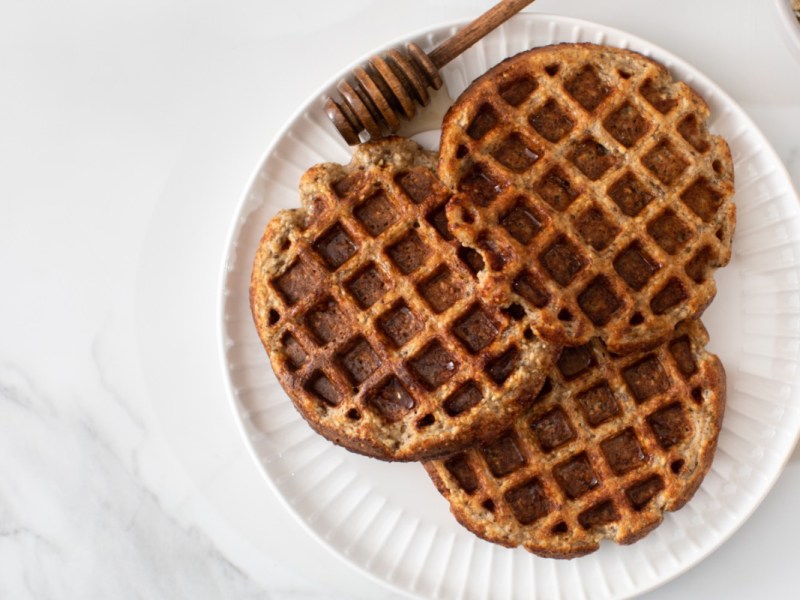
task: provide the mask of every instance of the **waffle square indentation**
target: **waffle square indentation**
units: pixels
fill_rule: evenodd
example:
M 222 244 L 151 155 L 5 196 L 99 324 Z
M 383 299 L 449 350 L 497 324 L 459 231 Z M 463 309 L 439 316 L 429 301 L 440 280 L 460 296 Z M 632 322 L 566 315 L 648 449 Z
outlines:
M 683 302 L 688 298 L 688 293 L 681 282 L 676 278 L 671 278 L 665 285 L 652 299 L 650 303 L 651 309 L 655 315 L 659 315 L 664 313 Z
M 503 214 L 500 219 L 500 223 L 512 237 L 522 244 L 528 245 L 542 228 L 542 224 L 543 218 L 534 211 L 523 197 L 519 197 L 511 208 Z
M 291 333 L 286 332 L 281 339 L 281 343 L 284 355 L 291 369 L 296 370 L 304 364 L 307 358 L 307 354 L 305 350 L 295 337 Z
M 366 404 L 388 422 L 393 422 L 399 420 L 415 407 L 416 403 L 397 377 L 391 375 L 381 382 L 367 397 Z
M 538 86 L 535 80 L 529 76 L 525 75 L 505 82 L 499 85 L 498 92 L 499 96 L 507 103 L 512 106 L 516 107 L 523 103 Z
M 716 191 L 706 179 L 701 177 L 693 182 L 681 195 L 681 200 L 696 214 L 705 222 L 711 221 L 722 203 L 723 199 L 723 195 Z
M 474 140 L 479 140 L 496 126 L 499 121 L 498 113 L 490 103 L 484 103 L 478 109 L 477 113 L 468 126 L 466 130 L 468 136 Z
M 370 307 L 384 295 L 388 289 L 387 285 L 374 263 L 369 263 L 344 284 L 345 286 L 361 308 L 366 309 Z
M 716 252 L 711 246 L 703 246 L 686 264 L 684 269 L 686 273 L 691 279 L 697 283 L 702 283 L 709 275 L 718 261 L 718 257 Z
M 647 78 L 639 88 L 640 94 L 657 110 L 663 114 L 667 114 L 670 111 L 677 105 L 677 101 L 673 96 L 671 90 L 666 86 L 660 86 L 654 83 L 651 78 Z
M 377 321 L 381 330 L 397 348 L 402 347 L 416 335 L 423 327 L 422 323 L 413 313 L 405 302 L 401 301 L 393 306 L 391 309 L 379 317 Z
M 449 241 L 455 239 L 449 229 L 446 213 L 446 203 L 444 203 L 429 212 L 425 217 L 428 221 L 436 230 L 443 239 Z
M 380 365 L 380 359 L 363 336 L 359 336 L 348 344 L 345 350 L 338 354 L 338 361 L 352 382 L 357 385 L 367 379 Z
M 583 452 L 555 466 L 553 470 L 553 475 L 556 481 L 568 498 L 573 499 L 579 498 L 597 486 L 599 482 L 586 453 Z
M 654 196 L 639 180 L 632 172 L 627 172 L 611 185 L 607 191 L 610 198 L 617 204 L 624 214 L 630 217 L 634 217 L 651 202 Z
M 667 449 L 679 443 L 691 435 L 692 428 L 684 413 L 681 403 L 677 402 L 669 405 L 655 412 L 648 417 L 647 421 L 661 447 Z
M 601 442 L 600 447 L 607 462 L 612 471 L 617 475 L 623 475 L 632 470 L 645 463 L 647 458 L 632 428 L 628 428 L 620 433 Z
M 587 177 L 593 181 L 598 179 L 616 164 L 617 160 L 615 156 L 604 146 L 592 138 L 586 138 L 575 145 L 569 157 L 572 163 Z
M 398 174 L 395 178 L 396 183 L 400 186 L 403 191 L 411 200 L 414 204 L 420 204 L 424 202 L 436 192 L 437 182 L 433 174 L 426 169 L 422 168 L 409 171 Z
M 500 144 L 493 152 L 492 155 L 498 162 L 508 169 L 516 173 L 522 173 L 528 170 L 541 156 L 543 152 L 534 146 L 517 132 L 511 132 Z
M 552 506 L 546 494 L 544 487 L 538 478 L 533 478 L 516 487 L 509 490 L 504 497 L 516 519 L 523 525 L 527 525 L 545 516 L 552 510 Z
M 555 167 L 548 171 L 537 184 L 535 189 L 538 195 L 546 202 L 555 209 L 559 211 L 563 211 L 567 209 L 578 196 L 579 192 L 572 184 L 566 173 L 560 167 Z
M 464 453 L 460 453 L 447 459 L 444 463 L 445 468 L 456 481 L 461 489 L 471 496 L 478 488 L 479 484 L 476 474 L 467 457 Z
M 273 284 L 288 305 L 293 305 L 306 296 L 319 285 L 320 278 L 316 269 L 304 260 L 300 259 L 289 266 L 285 272 L 273 281 Z
M 495 358 L 489 361 L 486 366 L 487 372 L 490 378 L 498 385 L 502 385 L 514 371 L 518 365 L 519 359 L 519 351 L 516 346 L 512 346 Z
M 648 132 L 651 127 L 649 122 L 645 119 L 640 111 L 632 104 L 626 101 L 606 118 L 603 124 L 606 130 L 618 141 L 626 147 L 630 148 Z
M 685 378 L 689 378 L 697 372 L 697 365 L 691 347 L 691 343 L 688 336 L 683 336 L 674 340 L 669 343 L 669 351 L 673 358 L 680 372 Z
M 616 271 L 625 282 L 634 290 L 638 291 L 642 289 L 656 272 L 660 269 L 660 265 L 648 255 L 638 242 L 634 242 L 619 253 L 615 258 L 613 264 Z
M 556 407 L 530 423 L 531 428 L 535 434 L 540 447 L 545 452 L 550 452 L 556 448 L 575 439 L 576 434 L 564 410 L 559 407 Z
M 323 345 L 333 341 L 336 342 L 342 341 L 348 337 L 349 327 L 342 311 L 338 304 L 331 298 L 325 298 L 307 312 L 304 321 L 306 325 L 320 344 Z
M 586 265 L 586 260 L 581 254 L 577 247 L 568 239 L 564 236 L 560 236 L 549 246 L 543 251 L 539 258 L 545 268 L 556 282 L 565 288 Z
M 389 227 L 397 221 L 397 214 L 388 198 L 382 189 L 372 195 L 354 209 L 354 214 L 356 218 L 370 235 L 374 237 L 378 236 Z
M 524 269 L 514 280 L 512 284 L 513 290 L 523 298 L 538 308 L 544 307 L 548 303 L 550 298 L 543 283 L 535 275 Z
M 619 415 L 621 411 L 621 407 L 609 385 L 605 380 L 601 383 L 596 385 L 581 393 L 577 397 L 577 402 L 588 424 L 592 427 L 596 427 Z
M 602 502 L 598 503 L 579 514 L 578 519 L 580 526 L 587 530 L 614 522 L 620 519 L 620 514 L 611 500 L 607 500 Z
M 344 178 L 333 183 L 332 188 L 335 194 L 340 198 L 344 198 L 352 195 L 366 182 L 366 175 L 362 172 L 359 171 L 345 176 Z
M 586 65 L 572 77 L 564 83 L 564 87 L 569 94 L 584 108 L 591 113 L 601 104 L 610 93 L 610 91 L 598 75 L 594 65 Z
M 634 510 L 640 511 L 665 487 L 663 479 L 657 475 L 653 475 L 638 482 L 626 490 L 626 495 Z
M 620 230 L 602 211 L 595 206 L 590 206 L 575 219 L 575 227 L 581 237 L 598 252 L 603 250 L 611 244 Z
M 475 304 L 461 317 L 456 321 L 453 327 L 453 331 L 456 336 L 470 352 L 476 353 L 490 345 L 492 341 L 497 337 L 498 330 L 496 325 L 479 304 Z
M 574 122 L 566 111 L 553 99 L 550 99 L 529 117 L 529 123 L 538 134 L 546 140 L 552 143 L 556 143 L 565 137 L 574 128 Z
M 465 283 L 458 273 L 445 266 L 440 266 L 433 273 L 420 283 L 418 287 L 420 294 L 426 301 L 435 313 L 440 313 L 445 311 L 464 295 L 464 291 Z
M 320 236 L 314 244 L 314 247 L 330 268 L 336 269 L 356 253 L 358 247 L 340 223 L 336 223 Z
M 665 185 L 672 185 L 678 180 L 689 164 L 687 160 L 675 149 L 672 143 L 667 140 L 662 140 L 646 154 L 641 159 L 642 163 Z
M 503 477 L 517 470 L 525 464 L 526 460 L 519 446 L 514 433 L 510 431 L 501 435 L 496 439 L 490 443 L 483 446 L 480 450 L 493 476 L 497 478 Z
M 410 230 L 403 238 L 387 249 L 387 253 L 393 262 L 402 273 L 407 275 L 412 273 L 418 269 L 426 260 L 430 253 L 430 249 L 414 230 Z
M 330 406 L 337 406 L 341 401 L 341 397 L 337 389 L 326 375 L 321 370 L 316 370 L 311 376 L 304 387 L 310 393 Z
M 585 373 L 596 365 L 596 360 L 590 344 L 585 344 L 581 346 L 564 348 L 557 362 L 557 366 L 562 376 L 567 380 L 573 379 Z
M 433 340 L 408 362 L 410 368 L 424 386 L 431 390 L 438 388 L 449 380 L 455 373 L 458 365 L 448 350 L 437 340 Z
M 483 207 L 488 206 L 502 190 L 502 185 L 492 177 L 484 166 L 480 164 L 475 164 L 464 176 L 459 182 L 458 186 L 458 190 L 466 195 L 475 205 Z
M 688 242 L 691 237 L 691 230 L 671 209 L 667 209 L 648 224 L 647 231 L 660 247 L 670 254 L 675 255 Z
M 603 275 L 599 275 L 593 279 L 578 297 L 578 303 L 582 310 L 593 323 L 600 326 L 605 325 L 622 305 L 622 301 L 617 296 L 607 278 Z
M 480 389 L 474 381 L 469 381 L 463 384 L 444 401 L 443 406 L 446 413 L 452 417 L 463 413 L 475 406 L 482 400 L 482 394 Z
M 638 403 L 644 402 L 654 396 L 666 392 L 670 387 L 671 383 L 656 354 L 650 354 L 622 370 L 623 378 Z
M 710 147 L 706 133 L 701 126 L 700 122 L 695 114 L 689 114 L 678 123 L 677 130 L 686 141 L 700 153 L 705 153 Z

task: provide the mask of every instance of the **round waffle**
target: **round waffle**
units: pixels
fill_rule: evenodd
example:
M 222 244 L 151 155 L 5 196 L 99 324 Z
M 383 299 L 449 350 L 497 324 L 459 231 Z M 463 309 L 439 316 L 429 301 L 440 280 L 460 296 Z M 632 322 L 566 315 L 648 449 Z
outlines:
M 471 84 L 450 109 L 444 120 L 438 172 L 441 180 L 457 194 L 446 211 L 454 234 L 462 243 L 479 251 L 492 270 L 485 275 L 511 291 L 513 297 L 528 313 L 531 325 L 544 339 L 576 346 L 598 335 L 616 352 L 635 351 L 664 339 L 679 321 L 700 315 L 716 293 L 713 271 L 729 262 L 735 218 L 732 157 L 725 141 L 707 132 L 708 106 L 686 84 L 673 81 L 666 68 L 634 52 L 589 44 L 563 44 L 530 50 L 504 61 Z
M 680 325 L 671 338 L 652 350 L 620 357 L 611 354 L 597 338 L 585 346 L 566 348 L 533 407 L 495 440 L 424 465 L 441 493 L 449 500 L 453 513 L 463 525 L 485 539 L 511 547 L 520 546 L 542 556 L 568 559 L 595 551 L 604 537 L 626 545 L 638 540 L 662 522 L 664 512 L 680 509 L 693 495 L 711 465 L 723 414 L 725 401 L 725 374 L 719 359 L 703 349 L 708 335 L 699 320 Z
M 255 258 L 251 284 L 251 306 L 257 329 L 279 381 L 309 424 L 328 439 L 359 453 L 390 460 L 416 460 L 448 452 L 507 427 L 537 393 L 560 348 L 543 342 L 512 314 L 486 301 L 474 272 L 482 267 L 479 256 L 454 243 L 445 222 L 444 206 L 450 195 L 435 177 L 436 157 L 411 141 L 396 137 L 359 145 L 348 166 L 327 163 L 310 168 L 300 180 L 302 209 L 280 212 L 267 226 Z

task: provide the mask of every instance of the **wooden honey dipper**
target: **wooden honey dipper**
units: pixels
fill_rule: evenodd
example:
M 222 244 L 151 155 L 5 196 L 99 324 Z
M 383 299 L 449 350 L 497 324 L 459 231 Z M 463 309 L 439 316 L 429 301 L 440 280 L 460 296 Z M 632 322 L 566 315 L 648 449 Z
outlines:
M 378 55 L 372 57 L 367 64 L 354 70 L 351 77 L 340 81 L 336 87 L 342 97 L 338 102 L 329 96 L 326 100 L 323 108 L 349 146 L 360 143 L 359 133 L 366 131 L 372 139 L 398 131 L 402 119 L 409 120 L 415 116 L 417 103 L 425 106 L 430 102 L 429 87 L 437 90 L 443 85 L 439 70 L 479 40 L 532 2 L 534 0 L 503 0 L 439 45 L 427 55 L 417 44 L 408 43 L 404 51 L 392 49 L 382 56 Z

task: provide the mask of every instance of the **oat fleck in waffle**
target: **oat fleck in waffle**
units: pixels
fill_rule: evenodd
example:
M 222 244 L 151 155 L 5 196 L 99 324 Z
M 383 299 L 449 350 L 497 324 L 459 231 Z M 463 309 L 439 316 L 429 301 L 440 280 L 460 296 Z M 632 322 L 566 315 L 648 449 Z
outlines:
M 444 120 L 438 173 L 442 181 L 457 193 L 447 210 L 454 236 L 482 254 L 499 288 L 509 288 L 515 301 L 524 306 L 535 329 L 544 339 L 575 346 L 599 335 L 615 353 L 638 350 L 664 339 L 679 321 L 700 315 L 716 293 L 713 271 L 729 262 L 735 218 L 732 157 L 725 141 L 707 132 L 708 106 L 684 83 L 673 81 L 666 68 L 634 52 L 589 44 L 563 44 L 530 50 L 504 61 L 471 84 L 450 109 Z
M 535 404 L 509 429 L 488 443 L 424 465 L 438 488 L 449 501 L 457 520 L 481 537 L 506 546 L 519 546 L 544 557 L 571 558 L 595 551 L 604 537 L 625 544 L 637 541 L 661 523 L 664 512 L 678 510 L 691 498 L 709 469 L 715 450 L 725 403 L 725 375 L 719 359 L 703 349 L 708 335 L 699 320 L 680 325 L 672 337 L 653 350 L 622 356 L 613 356 L 597 338 L 583 346 L 565 349 Z
M 280 382 L 310 426 L 331 440 L 357 452 L 386 460 L 412 460 L 439 455 L 506 428 L 538 392 L 560 348 L 543 342 L 503 307 L 486 302 L 474 272 L 482 267 L 480 257 L 459 247 L 448 231 L 443 210 L 449 194 L 435 176 L 436 157 L 409 140 L 395 137 L 359 145 L 348 166 L 329 163 L 315 166 L 305 173 L 300 183 L 301 209 L 280 212 L 268 225 L 256 255 L 251 284 L 251 306 L 257 329 Z

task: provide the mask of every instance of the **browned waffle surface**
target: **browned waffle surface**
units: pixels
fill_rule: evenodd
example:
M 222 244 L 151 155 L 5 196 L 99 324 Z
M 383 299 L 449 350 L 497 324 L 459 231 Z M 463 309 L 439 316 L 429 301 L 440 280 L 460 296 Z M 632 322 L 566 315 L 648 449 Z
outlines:
M 595 551 L 603 537 L 625 544 L 635 542 L 661 523 L 664 512 L 677 510 L 691 498 L 711 465 L 725 404 L 725 374 L 719 359 L 703 349 L 708 337 L 699 320 L 680 325 L 669 340 L 654 349 L 621 357 L 610 354 L 597 338 L 584 346 L 566 348 L 533 407 L 491 442 L 424 464 L 433 480 L 450 503 L 453 513 L 462 524 L 485 539 L 508 546 L 520 546 L 546 557 L 571 558 Z
M 468 87 L 444 118 L 438 174 L 443 182 L 458 193 L 447 209 L 454 235 L 464 244 L 478 250 L 492 269 L 490 275 L 529 313 L 532 326 L 545 339 L 575 346 L 598 335 L 614 352 L 636 351 L 665 338 L 678 322 L 701 314 L 716 292 L 712 271 L 729 262 L 735 219 L 732 160 L 727 143 L 706 131 L 709 110 L 705 102 L 684 83 L 673 81 L 665 67 L 631 51 L 586 44 L 565 44 L 530 50 L 502 62 Z
M 349 165 L 321 164 L 304 173 L 300 186 L 302 209 L 280 212 L 267 226 L 255 259 L 251 285 L 251 306 L 258 331 L 279 381 L 307 421 L 324 436 L 356 452 L 392 460 L 411 460 L 439 455 L 506 427 L 536 395 L 559 349 L 538 339 L 512 314 L 491 303 L 474 274 L 483 265 L 451 239 L 443 209 L 450 195 L 435 177 L 436 157 L 411 141 L 395 137 L 358 146 Z

